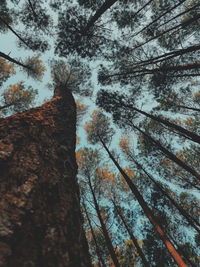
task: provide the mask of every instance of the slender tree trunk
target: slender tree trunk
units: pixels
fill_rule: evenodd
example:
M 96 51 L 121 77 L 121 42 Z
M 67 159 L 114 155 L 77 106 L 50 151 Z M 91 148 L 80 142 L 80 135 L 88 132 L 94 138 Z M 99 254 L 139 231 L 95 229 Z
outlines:
M 149 71 L 153 73 L 155 73 L 159 71 L 165 72 L 178 71 L 192 70 L 196 69 L 195 70 L 200 68 L 200 62 L 197 62 L 193 63 L 186 64 L 174 66 L 165 67 L 167 66 L 158 68 L 148 70 L 148 69 L 144 71 Z M 200 19 L 200 16 L 199 17 Z
M 195 62 L 195 63 L 179 65 L 175 66 L 163 67 L 154 68 L 150 69 L 145 68 L 141 69 L 138 66 L 138 70 L 137 67 L 133 67 L 133 71 L 129 71 L 125 72 L 111 74 L 109 75 L 105 75 L 105 79 L 111 78 L 114 77 L 121 77 L 119 76 L 126 77 L 130 76 L 137 77 L 135 76 L 141 73 L 142 77 L 143 76 L 147 74 L 153 74 L 163 72 L 171 72 L 178 71 L 193 70 L 200 69 L 200 62 Z M 192 76 L 192 74 L 187 74 L 190 76 Z
M 173 105 L 176 107 L 186 109 L 195 111 L 200 112 L 200 109 L 196 108 L 194 108 L 182 105 Z
M 193 218 L 188 214 L 188 212 L 183 209 L 168 193 L 163 189 L 162 185 L 158 182 L 144 169 L 142 165 L 135 160 L 131 155 L 129 155 L 132 161 L 135 163 L 139 170 L 142 170 L 146 175 L 157 187 L 168 200 L 175 206 L 182 216 L 186 219 L 190 226 L 191 225 L 200 235 L 200 224 Z
M 141 133 L 151 142 L 158 147 L 160 151 L 161 151 L 171 160 L 191 174 L 199 180 L 200 180 L 200 174 L 196 172 L 193 168 L 189 167 L 188 165 L 178 158 L 171 152 L 169 150 L 162 146 L 158 140 L 156 140 L 153 138 L 148 134 L 143 131 L 135 125 L 134 126 L 131 122 L 131 126 L 136 129 Z M 194 184 L 189 181 L 186 181 L 190 184 L 194 186 Z
M 181 267 L 187 267 L 187 265 L 183 260 L 180 254 L 179 254 L 174 246 L 165 233 L 164 229 L 162 227 L 157 221 L 151 209 L 150 209 L 140 193 L 137 188 L 133 183 L 130 178 L 123 170 L 115 159 L 112 155 L 103 141 L 99 136 L 99 139 L 102 144 L 104 148 L 107 152 L 112 161 L 124 178 L 129 187 L 137 200 L 142 208 L 145 214 L 154 227 L 155 230 L 158 234 L 165 245 L 167 249 L 177 264 Z
M 177 78 L 192 77 L 199 77 L 200 75 L 200 73 L 191 73 L 187 74 L 185 73 L 183 74 L 171 75 L 167 75 L 168 78 Z
M 189 257 L 180 246 L 179 246 L 174 238 L 170 236 L 171 239 L 176 246 L 178 251 L 181 255 L 183 255 L 184 258 L 189 265 L 191 267 L 195 267 L 197 266 L 193 264 L 193 261 L 192 263 Z
M 200 17 L 200 15 L 197 15 L 191 18 L 186 22 L 182 22 L 164 31 L 157 35 L 142 43 L 138 45 L 131 49 L 133 49 L 133 50 L 143 46 L 144 45 L 164 35 L 167 33 L 177 29 L 186 27 L 194 22 L 196 22 Z
M 144 115 L 154 120 L 155 121 L 159 122 L 181 133 L 187 138 L 192 141 L 200 144 L 200 136 L 182 127 L 171 122 L 164 118 L 159 117 L 148 113 L 137 108 L 131 105 L 126 104 L 122 102 L 119 104 L 121 104 L 126 108 L 128 108 Z
M 96 237 L 92 226 L 91 221 L 88 214 L 87 209 L 85 205 L 85 203 L 83 203 L 84 210 L 86 215 L 86 217 L 88 221 L 88 222 L 92 235 L 95 245 L 97 255 L 100 263 L 101 263 L 102 267 L 106 267 L 106 265 L 100 251 L 97 240 L 96 241 Z
M 28 0 L 29 5 L 34 16 L 37 21 L 37 14 L 36 14 L 33 6 L 31 0 Z
M 165 102 L 165 104 L 173 106 L 179 108 L 186 109 L 194 111 L 200 112 L 200 109 L 186 106 L 184 105 L 177 105 L 170 101 L 163 101 L 164 104 Z
M 122 221 L 130 237 L 130 238 L 135 246 L 138 253 L 145 267 L 150 267 L 149 263 L 148 263 L 144 254 L 142 250 L 139 245 L 137 240 L 128 226 L 123 215 L 122 216 L 122 211 L 118 208 L 113 199 L 112 202 L 117 212 L 117 213 Z
M 28 48 L 32 50 L 32 46 L 31 48 L 28 43 L 13 29 L 0 15 L 0 21 L 2 21 L 15 36 L 17 36 L 18 39 L 25 44 Z
M 141 11 L 152 2 L 154 1 L 152 0 L 150 0 L 145 4 L 136 12 L 132 18 L 132 21 L 140 12 Z
M 162 62 L 163 61 L 168 60 L 172 58 L 176 57 L 189 53 L 194 52 L 200 50 L 200 45 L 195 45 L 185 48 L 181 49 L 166 53 L 156 57 L 146 60 L 145 60 L 138 62 L 134 63 L 137 67 L 137 65 L 141 66 L 150 65 Z
M 109 236 L 108 231 L 101 215 L 101 213 L 99 207 L 94 191 L 92 187 L 91 180 L 88 174 L 88 180 L 90 189 L 92 194 L 95 207 L 97 213 L 101 226 L 105 239 L 106 243 L 108 249 L 113 262 L 115 267 L 120 267 L 120 265 L 118 261 L 117 257 L 115 253 L 114 246 L 113 248 L 112 242 Z
M 140 30 L 133 35 L 132 37 L 135 37 L 136 36 L 145 30 L 160 19 L 160 18 L 164 17 L 167 13 L 169 13 L 173 10 L 179 6 L 183 3 L 187 1 L 188 0 L 183 0 L 181 1 L 171 8 L 167 9 L 166 12 L 165 12 L 156 18 L 150 23 Z
M 159 25 L 158 28 L 159 28 L 167 24 L 173 20 L 181 16 L 182 16 L 187 13 L 193 10 L 199 6 L 199 3 L 186 10 L 178 14 L 167 21 Z
M 0 53 L 0 57 L 1 57 L 9 61 L 22 67 L 29 70 L 32 70 L 30 67 L 22 63 L 15 59 L 14 59 L 7 55 L 1 52 Z
M 76 123 L 76 106 L 72 95 L 69 91 L 65 90 L 65 95 L 55 97 L 47 103 L 39 107 L 6 118 L 0 119 L 0 167 L 1 173 L 0 178 L 1 182 L 0 191 L 1 198 L 0 203 L 0 266 L 5 267 L 23 267 L 27 266 L 50 267 L 86 267 L 91 266 L 88 252 L 88 248 L 82 226 L 82 219 L 80 211 L 79 194 L 79 190 L 76 178 L 77 168 L 75 157 Z
M 90 19 L 87 24 L 84 30 L 84 33 L 88 33 L 87 32 L 90 28 L 94 26 L 95 23 L 103 14 L 104 13 L 113 5 L 118 1 L 116 0 L 106 0 L 103 4 Z

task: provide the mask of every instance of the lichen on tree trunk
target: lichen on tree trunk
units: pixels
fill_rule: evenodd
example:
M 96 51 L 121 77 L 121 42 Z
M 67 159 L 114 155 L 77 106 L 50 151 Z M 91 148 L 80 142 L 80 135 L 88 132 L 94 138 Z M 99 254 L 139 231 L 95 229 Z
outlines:
M 0 202 L 0 266 L 7 267 L 7 266 L 24 267 L 32 266 L 53 267 L 67 266 L 76 267 L 86 267 L 91 266 L 88 252 L 88 248 L 82 228 L 82 221 L 80 212 L 79 195 L 78 185 L 76 179 L 77 167 L 75 157 L 76 111 L 75 103 L 71 92 L 66 92 L 64 96 L 55 95 L 52 100 L 41 106 L 19 114 L 13 115 L 7 118 L 0 119 L 0 193 L 1 197 Z

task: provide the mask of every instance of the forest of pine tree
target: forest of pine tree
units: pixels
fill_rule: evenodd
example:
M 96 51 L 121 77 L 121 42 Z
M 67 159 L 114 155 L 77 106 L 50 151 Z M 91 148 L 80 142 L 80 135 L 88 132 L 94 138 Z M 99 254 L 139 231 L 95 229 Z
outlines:
M 0 267 L 161 267 L 200 267 L 200 81 L 200 0 L 39 0 L 0 0 L 0 197 Z

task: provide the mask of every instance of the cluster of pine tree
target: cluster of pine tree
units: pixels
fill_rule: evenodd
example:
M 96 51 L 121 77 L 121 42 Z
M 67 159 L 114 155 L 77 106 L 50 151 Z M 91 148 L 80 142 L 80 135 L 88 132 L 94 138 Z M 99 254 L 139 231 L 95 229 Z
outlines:
M 84 127 L 87 134 L 88 147 L 80 147 L 76 154 L 78 166 L 78 176 L 83 223 L 89 245 L 92 265 L 101 267 L 110 266 L 121 267 L 138 266 L 200 266 L 200 223 L 199 219 L 200 211 L 199 195 L 200 185 L 200 132 L 199 128 L 200 118 L 200 92 L 199 88 L 200 64 L 198 60 L 200 53 L 200 0 L 78 0 L 67 3 L 63 0 L 36 1 L 30 0 L 0 0 L 0 32 L 15 35 L 18 48 L 26 49 L 32 52 L 31 57 L 18 59 L 0 50 L 0 88 L 20 69 L 26 72 L 28 77 L 41 80 L 45 70 L 50 66 L 52 78 L 51 85 L 54 89 L 54 102 L 56 95 L 66 100 L 66 91 L 80 96 L 84 99 L 91 98 L 99 108 L 94 110 Z M 27 110 L 33 106 L 38 91 L 22 81 L 11 85 L 2 92 L 0 109 L 2 117 Z M 81 119 L 87 112 L 87 104 L 76 99 L 77 118 Z M 39 53 L 48 53 L 54 51 L 55 59 L 50 59 L 43 65 Z M 91 86 L 95 75 L 99 85 Z M 62 263 L 47 266 L 72 266 Z M 70 122 L 76 123 L 76 118 L 74 112 Z

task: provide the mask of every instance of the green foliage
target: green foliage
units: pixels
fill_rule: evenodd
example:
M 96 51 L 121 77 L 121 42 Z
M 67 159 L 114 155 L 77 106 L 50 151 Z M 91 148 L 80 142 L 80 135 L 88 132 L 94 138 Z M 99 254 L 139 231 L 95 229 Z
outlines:
M 38 53 L 38 55 L 26 58 L 24 65 L 28 67 L 24 69 L 27 73 L 29 77 L 30 76 L 34 79 L 41 80 L 43 76 L 46 69 L 42 64 L 42 59 L 41 61 L 40 56 Z
M 100 139 L 103 140 L 104 144 L 112 140 L 111 139 L 114 133 L 114 131 L 110 126 L 110 119 L 104 115 L 101 111 L 97 110 L 96 110 L 91 114 L 92 120 L 86 123 L 85 128 L 86 131 L 88 136 L 88 140 L 91 144 L 95 144 L 101 141 L 100 140 Z
M 78 151 L 77 150 L 76 156 L 80 172 L 81 171 L 86 172 L 90 170 L 91 168 L 91 171 L 94 171 L 96 167 L 97 167 L 100 162 L 101 157 L 99 151 L 96 149 L 94 150 L 90 148 L 85 148 Z
M 23 42 L 20 40 L 18 41 L 18 45 L 19 47 L 23 47 L 25 49 L 31 49 L 28 47 L 31 47 L 33 51 L 45 52 L 45 51 L 50 49 L 50 47 L 47 41 L 42 39 L 37 36 L 30 35 L 26 32 L 24 32 L 22 36 L 23 40 L 28 44 L 28 46 Z
M 122 267 L 129 267 L 131 266 L 136 267 L 138 263 L 138 255 L 136 250 L 134 246 L 132 241 L 130 240 L 124 240 L 126 241 L 122 244 L 121 245 L 119 249 L 118 247 L 117 254 L 118 252 L 119 261 Z
M 37 1 L 29 0 L 24 4 L 22 9 L 20 13 L 18 14 L 20 18 L 20 19 L 24 24 L 26 28 L 30 30 L 31 27 L 34 31 L 42 30 L 43 32 L 47 31 L 51 24 L 50 14 L 49 16 L 46 8 L 42 7 L 41 3 Z
M 11 14 L 7 5 L 7 1 L 5 0 L 0 0 L 0 31 L 5 32 L 8 30 L 7 26 L 5 24 L 1 19 L 2 18 L 6 23 L 11 24 L 13 22 L 12 19 Z
M 68 9 L 59 14 L 58 22 L 59 20 L 58 28 L 58 32 L 57 43 L 55 52 L 61 56 L 66 57 L 75 53 L 79 55 L 84 58 L 87 57 L 93 57 L 97 53 L 99 48 L 102 43 L 101 37 L 96 43 L 95 38 L 95 28 L 91 28 L 88 32 L 85 33 L 84 30 L 87 24 L 87 16 L 79 14 L 79 11 L 75 8 L 72 9 Z
M 69 60 L 68 62 L 63 60 L 53 60 L 50 62 L 51 66 L 51 74 L 53 81 L 53 85 L 51 86 L 55 88 L 61 86 L 68 88 L 71 92 L 84 96 L 91 96 L 90 83 L 88 82 L 91 72 L 89 66 L 81 62 L 79 62 L 75 60 Z

